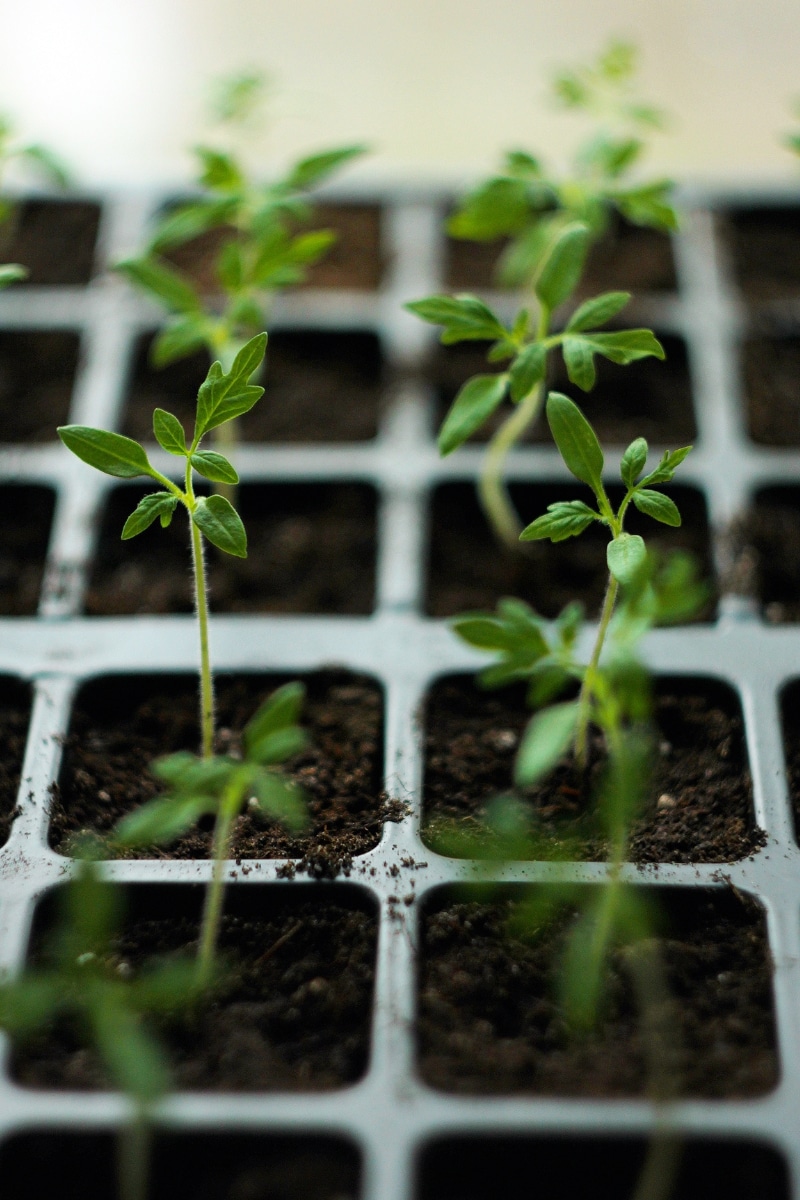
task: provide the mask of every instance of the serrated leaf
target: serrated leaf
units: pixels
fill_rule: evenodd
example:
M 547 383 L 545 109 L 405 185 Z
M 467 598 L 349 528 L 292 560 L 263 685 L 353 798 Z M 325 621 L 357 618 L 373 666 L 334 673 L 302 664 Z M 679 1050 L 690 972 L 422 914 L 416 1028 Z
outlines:
M 631 584 L 645 565 L 646 557 L 646 548 L 643 539 L 638 535 L 623 533 L 610 542 L 607 548 L 607 563 L 610 573 L 623 585 Z
M 633 503 L 639 511 L 668 526 L 677 527 L 681 525 L 682 521 L 680 513 L 674 501 L 663 493 L 653 490 L 645 489 L 636 491 L 633 496 Z
M 169 453 L 178 456 L 186 456 L 187 450 L 185 432 L 178 418 L 166 411 L 157 407 L 153 414 L 153 424 L 154 436 L 161 447 Z
M 194 826 L 201 816 L 214 808 L 213 802 L 207 795 L 193 796 L 158 796 L 125 816 L 116 827 L 114 840 L 119 846 L 129 847 L 164 844 L 174 841 Z
M 663 360 L 666 356 L 662 345 L 651 331 L 646 329 L 634 329 L 621 331 L 580 334 L 581 339 L 593 353 L 597 353 L 615 363 L 623 365 L 651 356 Z
M 677 468 L 692 450 L 693 446 L 686 446 L 673 451 L 666 451 L 655 470 L 641 480 L 640 486 L 648 486 L 652 484 L 663 483 L 671 481 Z
M 196 507 L 191 515 L 192 520 L 210 543 L 232 556 L 243 558 L 247 557 L 247 541 L 246 532 L 240 517 L 228 500 L 220 495 L 198 498 Z
M 503 373 L 492 375 L 478 375 L 469 380 L 458 393 L 443 423 L 438 436 L 439 453 L 443 456 L 448 455 L 471 436 L 501 403 L 506 393 L 509 376 Z
M 496 340 L 506 338 L 506 330 L 488 307 L 478 297 L 468 294 L 455 296 L 438 295 L 408 303 L 404 307 L 430 323 L 445 327 L 441 339 L 445 345 L 467 340 Z
M 520 540 L 525 541 L 542 540 L 546 538 L 556 543 L 578 535 L 598 518 L 598 514 L 580 500 L 566 502 L 559 502 L 549 505 L 547 513 L 538 518 L 524 529 L 520 535 Z
M 199 474 L 213 482 L 219 482 L 234 485 L 239 482 L 239 475 L 229 460 L 219 453 L 210 451 L 203 451 L 192 454 L 190 460 L 192 466 Z
M 631 299 L 631 293 L 623 291 L 612 291 L 600 295 L 584 302 L 573 313 L 566 326 L 566 331 L 576 332 L 595 329 L 604 324 L 625 307 Z
M 135 510 L 126 520 L 121 535 L 121 540 L 128 540 L 143 532 L 157 519 L 161 519 L 166 515 L 171 519 L 178 502 L 178 498 L 170 493 L 163 491 L 144 496 L 139 502 Z
M 198 441 L 205 433 L 229 420 L 250 410 L 263 393 L 264 389 L 256 385 L 248 385 L 246 381 L 262 364 L 267 342 L 267 334 L 262 332 L 249 340 L 237 354 L 229 372 L 225 374 L 219 361 L 211 364 L 207 377 L 198 392 L 195 437 Z
M 514 779 L 517 786 L 529 786 L 546 776 L 555 766 L 574 738 L 580 708 L 575 700 L 550 707 L 535 715 L 524 733 L 515 764 Z
M 142 446 L 132 439 L 116 433 L 77 425 L 60 426 L 57 431 L 63 444 L 81 460 L 107 474 L 120 478 L 134 478 L 141 475 L 155 475 Z
M 583 223 L 573 223 L 563 228 L 553 243 L 536 280 L 535 289 L 537 295 L 550 311 L 556 309 L 575 289 L 582 273 L 589 244 L 589 230 Z
M 565 337 L 562 343 L 562 350 L 569 380 L 586 392 L 592 389 L 596 381 L 596 373 L 592 349 L 582 338 L 570 337 Z
M 253 782 L 253 788 L 261 812 L 279 821 L 293 832 L 300 832 L 308 825 L 308 817 L 305 793 L 299 786 L 277 773 L 264 770 L 258 773 Z
M 513 402 L 520 402 L 531 392 L 535 385 L 545 377 L 547 350 L 544 344 L 540 342 L 534 342 L 526 347 L 517 355 L 509 371 L 510 391 Z
M 125 260 L 117 264 L 115 269 L 126 276 L 129 280 L 157 301 L 170 310 L 185 313 L 202 313 L 202 305 L 199 297 L 191 283 L 176 271 L 167 267 L 153 257 Z
M 604 460 L 601 448 L 593 429 L 574 402 L 561 393 L 551 392 L 547 402 L 547 417 L 555 442 L 568 469 L 582 482 L 586 483 L 597 493 L 602 493 L 602 472 Z
M 627 448 L 622 457 L 620 471 L 622 480 L 629 489 L 634 487 L 636 479 L 645 466 L 648 453 L 648 442 L 641 437 L 634 440 Z
M 367 152 L 366 145 L 352 145 L 322 152 L 303 158 L 292 169 L 286 180 L 286 187 L 295 190 L 304 190 L 321 182 L 341 166 Z

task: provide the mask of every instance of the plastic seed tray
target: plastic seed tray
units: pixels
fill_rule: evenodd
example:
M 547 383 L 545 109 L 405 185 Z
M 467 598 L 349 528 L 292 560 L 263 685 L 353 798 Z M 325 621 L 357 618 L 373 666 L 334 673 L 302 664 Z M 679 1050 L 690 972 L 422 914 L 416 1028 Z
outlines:
M 356 481 L 373 489 L 377 498 L 374 609 L 369 615 L 215 615 L 211 648 L 217 672 L 302 675 L 332 664 L 373 677 L 384 691 L 385 789 L 409 804 L 405 819 L 385 826 L 381 842 L 326 888 L 356 890 L 378 915 L 378 943 L 368 1069 L 357 1083 L 327 1092 L 171 1095 L 160 1109 L 157 1171 L 180 1173 L 192 1138 L 226 1162 L 255 1147 L 339 1148 L 354 1170 L 333 1194 L 380 1200 L 457 1196 L 469 1200 L 505 1193 L 515 1171 L 543 1196 L 562 1197 L 576 1160 L 601 1184 L 633 1187 L 633 1163 L 655 1119 L 647 1100 L 486 1097 L 443 1093 L 423 1084 L 415 1062 L 416 948 L 421 912 L 442 886 L 474 878 L 469 863 L 435 854 L 420 838 L 423 743 L 419 717 L 429 686 L 442 675 L 472 673 L 480 660 L 424 611 L 431 497 L 438 484 L 474 479 L 483 450 L 471 445 L 442 462 L 435 447 L 434 389 L 427 369 L 436 333 L 403 311 L 402 302 L 445 287 L 446 245 L 441 230 L 447 195 L 407 191 L 374 197 L 331 195 L 331 203 L 368 200 L 381 205 L 382 275 L 377 288 L 305 288 L 276 302 L 272 329 L 373 332 L 385 360 L 379 432 L 373 440 L 335 444 L 244 443 L 237 461 L 244 484 Z M 750 600 L 722 596 L 714 622 L 651 633 L 645 655 L 655 674 L 718 680 L 730 685 L 741 701 L 756 823 L 767 835 L 763 848 L 742 862 L 628 867 L 626 875 L 649 889 L 739 889 L 763 906 L 774 969 L 773 990 L 779 1081 L 769 1093 L 750 1100 L 682 1101 L 672 1107 L 674 1127 L 686 1135 L 694 1175 L 710 1196 L 734 1163 L 733 1196 L 800 1197 L 800 863 L 785 768 L 780 706 L 783 689 L 800 675 L 800 634 L 794 626 L 770 626 Z M 197 636 L 192 616 L 81 616 L 102 510 L 114 484 L 65 453 L 51 431 L 38 442 L 0 447 L 0 484 L 51 489 L 55 502 L 37 614 L 0 619 L 0 674 L 32 685 L 32 705 L 16 818 L 0 857 L 0 967 L 16 972 L 24 961 L 35 905 L 70 872 L 70 861 L 48 848 L 48 810 L 76 691 L 86 680 L 109 675 L 190 674 L 197 669 Z M 718 213 L 792 205 L 795 196 L 773 193 L 685 194 L 683 231 L 673 240 L 678 289 L 639 296 L 627 315 L 686 342 L 697 430 L 696 447 L 680 477 L 705 497 L 717 568 L 726 569 L 723 531 L 762 486 L 800 484 L 800 454 L 756 445 L 746 435 L 738 347 L 753 316 L 737 283 Z M 162 194 L 90 196 L 101 212 L 91 280 L 17 287 L 0 295 L 0 336 L 42 330 L 81 339 L 67 411 L 69 421 L 118 429 L 137 338 L 157 324 L 158 314 L 104 268 L 139 247 Z M 48 1145 L 59 1143 L 65 1170 L 92 1172 L 93 1150 L 125 1117 L 125 1100 L 118 1095 L 23 1088 L 12 1081 L 7 1065 L 0 1067 L 0 1173 L 25 1179 L 29 1195 Z M 131 885 L 199 885 L 211 877 L 208 861 L 141 860 L 108 863 L 107 877 Z M 290 889 L 313 896 L 320 885 L 303 877 L 285 878 L 280 860 L 229 865 L 230 889 Z M 497 879 L 507 884 L 605 878 L 603 863 L 498 865 Z M 512 480 L 564 484 L 566 476 L 553 447 L 535 444 L 515 450 L 508 463 Z M 800 327 L 800 285 L 794 298 L 777 305 L 783 328 Z M 607 455 L 609 479 L 615 478 L 622 444 Z M 749 1169 L 761 1190 L 741 1191 Z M 153 450 L 162 471 L 174 465 Z M 680 1196 L 701 1195 L 682 1182 Z M 6 504 L 4 525 L 16 519 Z

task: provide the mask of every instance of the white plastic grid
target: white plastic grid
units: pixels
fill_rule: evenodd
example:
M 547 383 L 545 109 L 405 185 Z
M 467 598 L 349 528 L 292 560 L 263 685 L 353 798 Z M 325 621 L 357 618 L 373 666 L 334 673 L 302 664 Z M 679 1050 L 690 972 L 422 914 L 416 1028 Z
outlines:
M 359 479 L 373 484 L 379 495 L 376 608 L 372 617 L 213 617 L 213 658 L 219 672 L 307 672 L 333 663 L 376 677 L 385 691 L 385 787 L 411 805 L 407 820 L 386 826 L 381 844 L 357 859 L 350 880 L 373 896 L 380 914 L 370 1068 L 359 1083 L 332 1093 L 241 1095 L 174 1094 L 163 1105 L 163 1122 L 176 1128 L 338 1133 L 357 1145 L 363 1156 L 363 1200 L 411 1200 L 419 1149 L 435 1137 L 467 1133 L 645 1134 L 654 1119 L 648 1102 L 460 1097 L 434 1092 L 420 1082 L 414 1064 L 415 948 L 420 905 L 433 888 L 470 877 L 469 864 L 437 856 L 420 842 L 421 738 L 416 719 L 430 682 L 443 674 L 472 671 L 480 659 L 451 636 L 445 623 L 422 616 L 428 498 L 439 481 L 474 478 L 483 451 L 470 447 L 440 461 L 433 437 L 433 394 L 422 367 L 436 334 L 401 309 L 401 303 L 442 287 L 444 195 L 405 192 L 381 197 L 387 269 L 378 293 L 305 291 L 279 299 L 272 327 L 373 330 L 379 336 L 392 381 L 375 441 L 341 446 L 243 445 L 237 463 L 243 480 Z M 16 819 L 0 858 L 0 968 L 20 968 L 35 904 L 43 891 L 64 878 L 70 863 L 47 846 L 49 787 L 57 775 L 74 692 L 87 679 L 112 673 L 193 672 L 197 659 L 196 632 L 190 616 L 85 619 L 78 616 L 97 520 L 111 483 L 53 444 L 0 448 L 0 478 L 55 486 L 58 499 L 39 618 L 0 620 L 0 672 L 33 681 L 34 702 Z M 750 1101 L 683 1102 L 675 1106 L 675 1124 L 689 1134 L 756 1139 L 775 1146 L 789 1165 L 793 1200 L 800 1200 L 800 1072 L 800 858 L 787 791 L 779 713 L 779 693 L 797 673 L 800 634 L 790 627 L 768 627 L 747 603 L 723 598 L 715 625 L 653 632 L 646 641 L 646 657 L 654 673 L 719 678 L 736 689 L 742 704 L 757 823 L 768 835 L 763 850 L 723 870 L 735 886 L 755 896 L 765 909 L 773 960 L 780 1084 L 766 1096 Z M 800 456 L 754 446 L 745 437 L 737 370 L 737 346 L 747 321 L 716 238 L 713 209 L 731 196 L 686 195 L 684 227 L 675 242 L 679 289 L 676 295 L 642 297 L 633 318 L 681 335 L 687 343 L 698 429 L 697 448 L 682 470 L 682 480 L 705 493 L 712 530 L 719 532 L 760 486 L 800 479 Z M 96 277 L 83 289 L 29 288 L 0 295 L 0 328 L 67 328 L 81 331 L 82 351 L 69 420 L 113 429 L 118 420 L 135 339 L 158 321 L 155 310 L 102 268 L 136 249 L 162 195 L 104 195 Z M 110 1128 L 125 1111 L 121 1096 L 24 1090 L 0 1070 L 0 1138 L 22 1130 Z M 133 883 L 207 880 L 209 862 L 125 861 L 106 865 L 108 878 Z M 525 862 L 498 865 L 497 878 L 509 882 L 604 879 L 606 865 Z M 721 887 L 719 864 L 626 868 L 627 878 L 655 886 Z M 526 445 L 509 457 L 510 479 L 560 481 L 565 473 L 554 448 Z M 231 863 L 232 886 L 314 887 L 313 883 L 280 879 L 281 861 L 263 860 L 244 877 Z M 417 898 L 409 907 L 393 899 L 412 890 Z M 168 456 L 153 452 L 153 461 L 168 471 Z M 607 455 L 611 477 L 620 452 Z

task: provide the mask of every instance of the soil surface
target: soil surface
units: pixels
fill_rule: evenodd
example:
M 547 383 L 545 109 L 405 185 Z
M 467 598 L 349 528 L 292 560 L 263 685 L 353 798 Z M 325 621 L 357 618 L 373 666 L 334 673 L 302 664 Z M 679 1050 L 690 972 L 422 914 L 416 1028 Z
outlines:
M 748 430 L 751 438 L 757 443 L 775 446 L 797 446 L 800 442 L 800 337 L 760 338 L 749 338 L 742 347 L 742 365 L 747 406 Z
M 55 442 L 57 426 L 67 423 L 79 352 L 80 341 L 78 334 L 50 331 L 0 331 L 0 440 L 12 443 Z
M 451 903 L 425 918 L 420 983 L 419 1054 L 422 1077 L 435 1088 L 453 1092 L 497 1094 L 528 1093 L 585 1096 L 634 1096 L 646 1089 L 642 1034 L 622 955 L 613 952 L 606 987 L 607 1011 L 596 1031 L 581 1039 L 569 1035 L 556 996 L 564 940 L 577 918 L 569 909 L 527 934 L 508 927 L 519 913 L 520 901 L 510 897 L 491 903 Z M 769 956 L 762 915 L 754 903 L 742 904 L 732 893 L 688 890 L 672 894 L 666 933 L 660 940 L 676 1022 L 674 1070 L 681 1074 L 680 1094 L 708 1098 L 738 1097 L 761 1094 L 775 1085 L 778 1075 Z
M 494 840 L 483 824 L 487 806 L 496 796 L 514 794 L 523 804 L 545 857 L 604 860 L 609 849 L 592 804 L 604 763 L 603 742 L 598 733 L 592 741 L 588 774 L 584 779 L 570 756 L 543 783 L 520 791 L 512 788 L 513 765 L 522 733 L 531 718 L 522 686 L 488 692 L 479 690 L 468 676 L 439 680 L 429 695 L 425 716 L 424 838 L 427 843 L 459 857 L 492 854 Z M 709 681 L 659 681 L 655 709 L 659 735 L 652 781 L 643 814 L 633 827 L 630 858 L 637 862 L 728 862 L 747 856 L 764 843 L 764 833 L 755 827 L 750 778 L 743 738 L 743 724 L 737 699 L 727 688 Z
M 372 333 L 346 333 L 283 331 L 270 334 L 264 375 L 265 396 L 237 422 L 242 442 L 326 443 L 367 440 L 376 437 L 383 370 L 379 341 Z M 148 442 L 153 442 L 152 415 L 156 407 L 166 408 L 180 419 L 188 433 L 193 428 L 197 393 L 210 364 L 207 355 L 199 353 L 161 369 L 152 368 L 147 359 L 154 334 L 139 339 L 134 355 L 134 364 L 121 431 L 128 436 Z
M 0 845 L 4 845 L 8 838 L 11 826 L 17 813 L 16 805 L 31 710 L 31 698 L 30 689 L 19 681 L 5 677 L 0 679 L 0 690 L 2 697 L 0 704 Z
M 323 672 L 306 678 L 307 697 L 302 719 L 310 734 L 310 747 L 287 762 L 287 771 L 308 792 L 311 829 L 305 836 L 291 835 L 277 824 L 246 812 L 235 823 L 231 857 L 239 859 L 298 858 L 297 867 L 320 877 L 348 870 L 353 857 L 378 844 L 384 821 L 399 819 L 404 809 L 382 793 L 383 713 L 381 692 L 373 681 L 343 672 Z M 60 852 L 68 852 L 71 840 L 82 830 L 108 833 L 120 818 L 162 790 L 147 768 L 155 757 L 183 749 L 198 751 L 196 680 L 185 677 L 167 679 L 113 677 L 88 686 L 79 694 L 66 743 L 64 763 L 54 795 L 49 843 Z M 283 679 L 257 677 L 232 680 L 219 677 L 216 690 L 220 750 L 235 750 L 239 733 L 255 710 Z M 211 856 L 212 822 L 209 818 L 174 843 L 137 852 L 135 857 L 195 859 Z
M 677 286 L 671 243 L 668 235 L 653 230 L 637 227 L 615 216 L 607 233 L 594 247 L 590 253 L 580 287 L 581 295 L 599 294 L 603 290 L 629 290 L 634 292 L 674 290 Z M 479 243 L 447 239 L 445 278 L 448 287 L 459 289 L 489 289 L 498 286 L 495 272 L 498 261 L 506 243 L 502 241 Z
M 0 487 L 0 507 L 6 515 L 0 539 L 0 616 L 31 616 L 37 612 L 55 502 L 54 493 L 48 488 L 33 486 L 18 486 L 13 484 Z
M 346 1142 L 312 1136 L 221 1134 L 204 1129 L 194 1134 L 157 1134 L 153 1150 L 151 1200 L 281 1200 L 357 1200 L 359 1193 L 359 1160 L 356 1151 Z M 17 1135 L 4 1143 L 0 1156 L 4 1200 L 52 1200 L 54 1179 L 58 1179 L 59 1196 L 64 1200 L 107 1200 L 118 1195 L 115 1161 L 116 1140 L 108 1135 L 69 1134 L 60 1131 Z
M 277 612 L 368 615 L 374 606 L 376 543 L 376 496 L 370 486 L 355 484 L 302 483 L 298 484 L 244 485 L 239 489 L 237 505 L 248 535 L 248 557 L 242 560 L 208 547 L 207 563 L 211 613 Z M 166 531 L 157 522 L 137 538 L 124 542 L 119 537 L 125 521 L 148 489 L 122 487 L 112 490 L 107 501 L 85 603 L 86 613 L 96 615 L 193 612 L 193 587 L 185 512 L 179 512 Z
M 28 269 L 28 279 L 11 286 L 79 286 L 87 284 L 92 277 L 94 253 L 101 212 L 99 205 L 81 201 L 48 199 L 24 201 L 0 232 L 0 261 L 20 263 Z
M 310 268 L 304 286 L 314 288 L 331 288 L 373 290 L 380 285 L 384 264 L 381 246 L 381 210 L 379 206 L 368 204 L 318 204 L 313 207 L 313 216 L 300 232 L 328 229 L 337 233 L 337 240 L 321 261 Z M 233 230 L 225 228 L 210 231 L 164 253 L 164 259 L 194 280 L 207 295 L 219 290 L 214 264 L 221 248 L 230 237 Z
M 790 487 L 773 487 L 759 492 L 750 511 L 735 523 L 728 535 L 731 563 L 725 583 L 726 590 L 757 599 L 764 617 L 769 623 L 776 624 L 800 621 L 800 490 Z
M 782 207 L 750 209 L 736 209 L 719 218 L 722 233 L 727 242 L 736 282 L 749 300 L 758 301 L 778 300 L 800 294 L 800 208 Z
M 636 437 L 644 437 L 652 444 L 673 448 L 690 443 L 696 438 L 691 385 L 685 343 L 677 337 L 661 336 L 667 360 L 645 359 L 623 367 L 596 357 L 597 381 L 590 393 L 579 393 L 568 380 L 562 357 L 557 353 L 550 355 L 548 390 L 565 391 L 574 397 L 590 421 L 603 445 L 626 445 Z M 494 369 L 486 360 L 486 351 L 490 344 L 481 342 L 439 348 L 430 368 L 430 375 L 436 387 L 439 404 L 439 421 L 443 420 L 462 385 L 473 375 L 491 373 Z M 485 442 L 516 408 L 506 400 L 470 441 Z M 554 444 L 543 413 L 522 441 Z
M 474 485 L 465 482 L 442 485 L 434 493 L 431 506 L 431 529 L 429 547 L 426 610 L 431 616 L 446 617 L 474 609 L 493 608 L 499 598 L 512 595 L 527 602 L 548 619 L 556 616 L 571 600 L 582 600 L 590 616 L 599 613 L 607 581 L 606 534 L 597 523 L 579 536 L 557 544 L 542 541 L 522 544 L 520 550 L 513 552 L 497 545 L 479 505 Z M 684 519 L 681 528 L 668 528 L 632 510 L 626 518 L 626 530 L 645 536 L 649 547 L 663 551 L 687 549 L 697 556 L 702 577 L 714 580 L 706 510 L 702 495 L 694 489 L 670 486 L 664 488 L 676 502 Z M 591 498 L 588 489 L 577 483 L 573 485 L 511 485 L 510 495 L 525 525 L 543 513 L 551 502 Z M 619 503 L 620 489 L 607 488 L 612 503 Z M 700 619 L 712 619 L 714 606 L 710 602 Z
M 377 928 L 372 914 L 318 897 L 314 900 L 274 899 L 255 914 L 223 916 L 220 947 L 226 966 L 217 990 L 196 1011 L 151 1018 L 151 1026 L 167 1045 L 174 1087 L 178 1090 L 290 1091 L 331 1089 L 354 1081 L 362 1075 L 367 1064 Z M 16 1051 L 11 1071 L 18 1081 L 30 1086 L 93 1089 L 111 1086 L 104 1067 L 67 1018 Z M 134 974 L 143 963 L 170 956 L 192 957 L 197 951 L 198 919 L 170 910 L 166 899 L 161 914 L 135 918 L 113 943 L 113 958 Z

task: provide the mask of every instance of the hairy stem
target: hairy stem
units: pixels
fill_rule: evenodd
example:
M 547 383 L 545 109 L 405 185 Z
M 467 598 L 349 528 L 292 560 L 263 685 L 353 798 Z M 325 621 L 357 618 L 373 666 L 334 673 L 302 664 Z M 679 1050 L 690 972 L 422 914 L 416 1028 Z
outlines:
M 118 1187 L 120 1200 L 147 1200 L 148 1195 L 152 1134 L 152 1127 L 145 1107 L 139 1104 L 130 1122 L 121 1128 L 118 1137 L 117 1148 Z
M 211 881 L 206 891 L 201 929 L 200 943 L 197 965 L 198 981 L 201 986 L 208 982 L 216 954 L 222 910 L 225 865 L 229 856 L 232 825 L 241 801 L 240 785 L 236 784 L 233 788 L 228 788 L 223 795 L 217 814 L 214 833 L 213 848 L 214 862 Z
M 204 758 L 212 757 L 214 749 L 214 713 L 213 682 L 209 650 L 209 623 L 205 566 L 202 537 L 194 521 L 190 521 L 193 569 L 194 575 L 196 609 L 198 621 L 200 645 L 200 703 L 201 753 Z
M 580 768 L 584 769 L 587 763 L 588 737 L 588 730 L 594 679 L 602 652 L 603 646 L 615 605 L 618 591 L 618 583 L 614 575 L 609 575 L 609 579 L 592 656 L 585 672 L 579 696 L 578 723 L 575 744 L 575 755 Z

